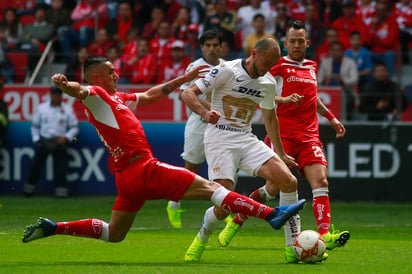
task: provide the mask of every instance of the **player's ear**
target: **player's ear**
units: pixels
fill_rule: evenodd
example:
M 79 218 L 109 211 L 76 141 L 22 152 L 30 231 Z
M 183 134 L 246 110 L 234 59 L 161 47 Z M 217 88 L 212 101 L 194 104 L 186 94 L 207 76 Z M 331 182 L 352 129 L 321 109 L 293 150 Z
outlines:
M 93 82 L 96 84 L 101 82 L 101 79 L 100 74 L 96 73 L 93 73 L 92 76 Z

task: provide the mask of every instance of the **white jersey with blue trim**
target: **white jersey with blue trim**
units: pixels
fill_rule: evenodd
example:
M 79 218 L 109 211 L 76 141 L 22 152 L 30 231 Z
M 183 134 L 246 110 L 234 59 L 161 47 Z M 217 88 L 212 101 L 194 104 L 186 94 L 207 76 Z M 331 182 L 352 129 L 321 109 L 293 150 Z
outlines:
M 255 79 L 250 77 L 245 67 L 244 60 L 238 59 L 233 61 L 229 61 L 213 68 L 206 77 L 196 80 L 195 83 L 202 93 L 206 93 L 213 90 L 211 101 L 211 109 L 218 111 L 222 114 L 217 125 L 208 125 L 213 127 L 220 126 L 228 129 L 233 128 L 235 132 L 245 132 L 251 130 L 252 119 L 258 106 L 264 109 L 274 109 L 275 105 L 274 99 L 276 94 L 276 82 L 273 76 L 269 73 Z

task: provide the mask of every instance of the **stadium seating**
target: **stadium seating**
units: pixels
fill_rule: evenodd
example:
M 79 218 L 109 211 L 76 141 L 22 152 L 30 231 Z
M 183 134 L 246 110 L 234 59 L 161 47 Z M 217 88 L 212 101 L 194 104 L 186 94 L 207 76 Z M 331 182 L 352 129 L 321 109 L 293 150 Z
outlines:
M 17 83 L 24 83 L 24 82 L 26 78 L 28 66 L 28 56 L 26 53 L 18 52 L 9 52 L 5 54 L 7 55 L 7 56 L 13 64 L 14 66 L 14 74 L 15 72 L 14 78 L 14 82 Z

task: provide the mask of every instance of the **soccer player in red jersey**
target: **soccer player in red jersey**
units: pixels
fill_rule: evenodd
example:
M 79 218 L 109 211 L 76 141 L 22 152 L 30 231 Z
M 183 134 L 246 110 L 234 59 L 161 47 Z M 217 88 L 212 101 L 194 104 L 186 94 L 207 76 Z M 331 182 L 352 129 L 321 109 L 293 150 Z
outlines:
M 116 183 L 118 194 L 112 212 L 110 224 L 98 219 L 87 219 L 83 220 L 57 223 L 45 218 L 40 218 L 37 223 L 26 228 L 22 239 L 24 243 L 57 234 L 95 238 L 110 242 L 118 242 L 123 240 L 133 223 L 136 214 L 147 200 L 166 199 L 176 201 L 183 199 L 201 199 L 210 200 L 218 206 L 230 212 L 240 213 L 264 219 L 270 223 L 273 228 L 278 229 L 291 217 L 297 213 L 306 204 L 304 199 L 288 206 L 272 208 L 259 203 L 249 198 L 230 191 L 217 183 L 211 182 L 186 169 L 160 162 L 153 156 L 141 124 L 131 109 L 158 101 L 180 86 L 184 83 L 200 77 L 206 66 L 199 66 L 179 77 L 164 84 L 156 86 L 142 93 L 125 93 L 117 92 L 117 83 L 118 77 L 110 60 L 104 57 L 91 57 L 86 60 L 84 67 L 85 79 L 89 85 L 83 86 L 76 82 L 69 82 L 64 74 L 56 74 L 51 77 L 54 84 L 70 96 L 80 100 L 84 105 L 88 119 L 94 126 L 101 140 L 114 159 Z
M 313 210 L 317 223 L 318 230 L 325 240 L 328 249 L 343 246 L 349 239 L 350 235 L 348 231 L 340 232 L 330 228 L 330 221 L 331 217 L 328 192 L 327 163 L 323 150 L 323 145 L 319 138 L 317 112 L 329 120 L 331 125 L 335 129 L 337 138 L 343 137 L 346 131 L 343 125 L 326 107 L 317 96 L 317 63 L 311 60 L 305 59 L 305 53 L 309 45 L 308 35 L 304 24 L 300 21 L 294 21 L 288 29 L 284 44 L 288 52 L 288 56 L 280 58 L 279 62 L 271 69 L 271 74 L 275 77 L 278 87 L 278 95 L 274 98 L 278 106 L 276 111 L 278 117 L 280 134 L 285 153 L 295 158 L 298 164 L 297 168 L 303 176 L 307 178 L 312 188 L 313 198 Z M 288 237 L 286 250 L 286 261 L 291 262 L 298 262 L 291 247 L 294 238 L 300 230 L 300 223 L 299 216 L 295 215 L 285 226 L 285 235 L 293 235 Z M 219 243 L 223 246 L 227 246 L 238 229 L 248 217 L 238 214 L 225 228 L 219 235 Z M 265 193 L 276 194 L 276 189 L 267 184 L 251 194 L 251 198 L 263 203 L 269 201 Z M 267 135 L 265 142 L 273 147 Z M 282 204 L 282 194 L 279 202 Z M 296 231 L 296 222 L 299 226 Z

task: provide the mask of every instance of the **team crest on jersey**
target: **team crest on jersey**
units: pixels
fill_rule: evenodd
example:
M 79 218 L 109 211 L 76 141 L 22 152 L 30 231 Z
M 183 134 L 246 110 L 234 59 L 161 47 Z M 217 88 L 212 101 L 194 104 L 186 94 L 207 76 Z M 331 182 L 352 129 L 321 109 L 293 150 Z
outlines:
M 215 68 L 211 70 L 210 75 L 212 77 L 216 77 L 217 74 L 219 70 Z
M 315 71 L 311 69 L 310 72 L 310 74 L 313 78 L 314 79 L 316 80 L 316 75 Z

